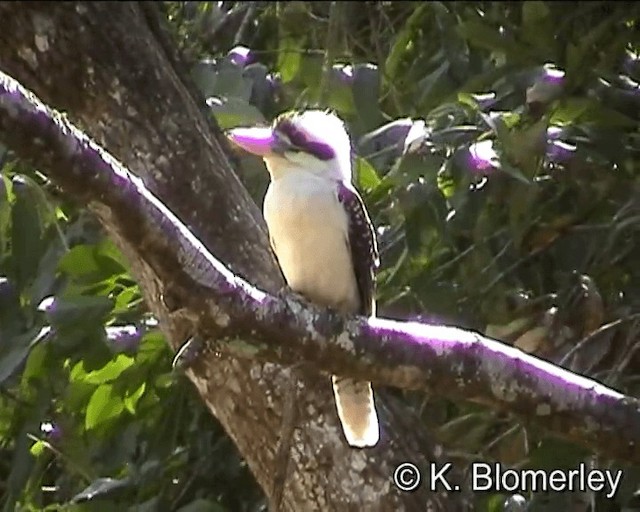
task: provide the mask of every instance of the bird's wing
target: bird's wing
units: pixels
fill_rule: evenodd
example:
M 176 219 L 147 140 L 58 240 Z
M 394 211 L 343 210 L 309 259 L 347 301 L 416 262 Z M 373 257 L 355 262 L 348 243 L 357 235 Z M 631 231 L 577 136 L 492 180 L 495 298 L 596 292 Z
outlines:
M 342 182 L 338 184 L 338 199 L 347 213 L 348 221 L 348 237 L 346 241 L 349 248 L 360 296 L 361 308 L 360 313 L 369 316 L 375 315 L 375 273 L 379 262 L 375 231 L 365 206 L 358 192 L 349 184 Z

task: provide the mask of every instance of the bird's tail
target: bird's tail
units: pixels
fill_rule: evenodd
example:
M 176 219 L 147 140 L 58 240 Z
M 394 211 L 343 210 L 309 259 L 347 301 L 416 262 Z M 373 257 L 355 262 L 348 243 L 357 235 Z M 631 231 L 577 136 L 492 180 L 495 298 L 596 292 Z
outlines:
M 333 387 L 338 415 L 347 441 L 350 446 L 362 448 L 376 445 L 379 439 L 379 426 L 372 387 L 370 382 L 355 381 L 349 378 L 332 376 Z

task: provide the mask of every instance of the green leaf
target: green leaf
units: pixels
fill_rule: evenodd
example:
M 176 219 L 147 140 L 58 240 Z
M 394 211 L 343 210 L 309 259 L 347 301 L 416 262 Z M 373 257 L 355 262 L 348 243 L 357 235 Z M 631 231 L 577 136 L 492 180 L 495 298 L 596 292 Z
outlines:
M 295 39 L 288 37 L 283 39 L 280 43 L 278 54 L 277 68 L 280 74 L 283 83 L 289 82 L 295 78 L 300 67 L 301 59 L 300 45 Z
M 168 373 L 164 373 L 157 376 L 154 382 L 155 387 L 160 388 L 158 389 L 168 388 L 174 385 L 176 381 L 176 375 L 173 371 Z
M 420 29 L 424 13 L 430 8 L 429 3 L 425 2 L 417 6 L 407 20 L 404 26 L 397 36 L 395 41 L 386 59 L 384 68 L 386 77 L 395 78 L 400 75 L 400 67 L 404 59 L 411 50 L 413 45 L 412 40 L 415 36 L 416 31 Z
M 447 205 L 439 189 L 430 181 L 416 182 L 407 188 L 401 199 L 400 203 L 405 219 L 404 224 L 407 248 L 410 256 L 422 257 L 422 252 L 436 243 L 441 237 L 447 212 Z
M 45 238 L 49 240 L 48 245 L 43 245 L 44 252 L 38 263 L 37 272 L 35 277 L 28 292 L 33 303 L 37 303 L 40 301 L 55 288 L 55 284 L 58 277 L 56 270 L 60 257 L 65 254 L 67 249 L 64 241 L 60 236 L 57 230 L 52 226 L 48 230 L 48 236 Z
M 93 326 L 100 325 L 105 316 L 112 310 L 113 305 L 113 301 L 106 297 L 98 296 L 80 295 L 82 296 L 64 297 L 56 297 L 53 305 L 47 311 L 47 315 L 52 324 L 59 328 L 69 328 L 74 330 L 78 330 L 85 326 Z
M 464 126 L 456 126 L 431 133 L 431 141 L 439 145 L 446 145 L 454 147 L 469 145 L 474 141 L 476 141 L 483 132 L 481 129 L 473 125 L 468 125 Z
M 257 108 L 246 101 L 239 98 L 229 97 L 231 98 L 210 98 L 207 102 L 221 129 L 225 130 L 239 126 L 260 124 L 265 122 L 264 116 Z
M 500 170 L 524 184 L 528 185 L 532 185 L 534 183 L 524 175 L 520 170 L 513 166 L 503 160 L 500 164 Z
M 560 103 L 553 111 L 549 121 L 549 125 L 558 125 L 562 126 L 580 122 L 592 122 L 601 127 L 614 128 L 624 128 L 636 126 L 637 124 L 633 119 L 621 113 L 602 105 L 600 101 L 589 98 L 581 97 L 571 97 Z
M 338 78 L 337 74 L 332 72 L 330 78 L 329 84 L 330 84 L 327 101 L 329 107 L 335 110 L 343 117 L 350 117 L 355 112 L 354 93 L 350 85 L 345 83 Z
M 129 264 L 120 250 L 115 245 L 113 241 L 109 238 L 104 238 L 97 244 L 96 249 L 97 254 L 101 259 L 103 258 L 108 259 L 114 262 L 120 270 L 120 272 L 124 272 L 128 268 Z
M 171 352 L 165 339 L 161 331 L 156 329 L 145 332 L 140 343 L 138 352 L 136 355 L 136 360 L 138 364 L 150 364 L 162 357 L 167 357 Z
M 567 47 L 567 68 L 566 72 L 567 76 L 574 84 L 583 80 L 582 76 L 588 76 L 588 73 L 583 73 L 586 69 L 590 69 L 594 62 L 594 58 L 589 58 L 593 52 L 593 47 L 598 45 L 599 40 L 609 36 L 614 25 L 619 22 L 619 16 L 611 15 L 605 17 L 591 30 L 582 36 L 575 44 L 569 43 Z
M 460 91 L 457 95 L 457 99 L 459 102 L 472 108 L 475 110 L 479 110 L 479 106 L 477 101 L 474 95 L 470 93 Z
M 118 251 L 104 241 L 97 244 L 88 244 L 76 245 L 59 259 L 57 269 L 72 279 L 67 288 L 67 292 L 71 295 L 110 295 L 116 287 L 121 287 L 119 282 L 123 279 L 130 279 L 121 261 Z
M 48 327 L 43 328 L 37 327 L 32 329 L 27 333 L 10 340 L 11 349 L 0 357 L 0 384 L 7 380 L 27 358 L 32 348 L 49 334 L 50 330 Z
M 137 286 L 133 286 L 123 289 L 118 295 L 114 307 L 115 312 L 120 311 L 124 311 L 138 303 L 142 300 L 139 287 Z
M 486 511 L 489 512 L 501 512 L 504 510 L 503 506 L 504 502 L 508 495 L 498 494 L 494 494 L 487 500 Z
M 403 189 L 409 184 L 414 182 L 421 177 L 435 177 L 444 160 L 443 156 L 435 154 L 430 154 L 422 155 L 414 153 L 409 153 L 402 156 L 389 173 L 385 176 L 384 181 L 390 181 L 398 188 Z
M 143 396 L 146 389 L 146 384 L 144 381 L 136 390 L 131 393 L 127 393 L 124 400 L 124 404 L 126 408 L 131 414 L 135 414 L 136 405 L 142 396 Z
M 42 223 L 46 225 L 57 220 L 57 216 L 56 208 L 52 204 L 50 198 L 42 187 L 41 184 L 28 175 L 23 175 L 22 177 L 29 188 L 29 193 L 39 209 Z
M 26 359 L 30 351 L 31 347 L 29 346 L 19 346 L 10 351 L 0 359 L 0 384 L 6 381 Z
M 232 64 L 226 63 L 217 70 L 216 81 L 211 96 L 234 97 L 248 102 L 251 95 L 251 85 L 250 81 L 244 78 L 241 68 Z
M 122 399 L 118 396 L 114 394 L 114 390 L 112 384 L 105 384 L 99 386 L 92 395 L 87 406 L 85 417 L 85 429 L 91 430 L 108 420 L 118 417 L 124 411 L 124 405 Z
M 586 98 L 568 98 L 559 104 L 553 111 L 549 121 L 549 125 L 557 125 L 562 126 L 571 124 L 578 120 L 583 113 L 588 109 L 589 100 Z
M 358 186 L 360 190 L 371 190 L 377 187 L 381 181 L 375 170 L 364 158 L 356 157 L 356 174 Z
M 320 85 L 322 81 L 324 60 L 321 55 L 314 54 L 302 55 L 299 72 L 299 81 L 305 86 L 310 89 L 312 96 L 317 96 Z
M 198 62 L 191 70 L 192 77 L 197 87 L 204 97 L 214 96 L 217 78 L 217 65 L 216 61 L 209 59 Z
M 379 107 L 380 78 L 378 67 L 370 64 L 358 64 L 354 66 L 353 72 L 354 78 L 352 86 L 352 92 L 355 109 L 362 122 L 362 129 L 366 131 L 370 130 L 378 126 L 382 119 Z
M 83 381 L 72 381 L 67 387 L 65 392 L 64 399 L 65 409 L 76 411 L 82 411 L 86 406 L 93 393 L 95 392 L 96 387 Z
M 12 227 L 11 233 L 12 260 L 19 289 L 24 290 L 30 283 L 36 275 L 38 264 L 42 249 L 42 227 L 37 205 L 27 184 L 23 182 L 18 188 L 14 184 L 15 200 L 11 214 Z
M 42 440 L 38 440 L 31 446 L 30 451 L 31 455 L 35 457 L 39 457 L 46 449 L 47 444 L 43 441 Z
M 95 257 L 95 245 L 78 245 L 69 250 L 59 261 L 57 269 L 72 276 L 79 276 L 89 274 L 96 273 L 100 270 L 100 266 Z
M 510 60 L 516 63 L 528 62 L 530 53 L 529 48 L 515 41 L 512 37 L 508 37 L 500 33 L 497 28 L 490 26 L 479 18 L 464 21 L 457 26 L 456 29 L 459 35 L 467 39 L 473 45 L 503 54 Z
M 441 90 L 441 86 L 448 83 L 448 79 L 447 74 L 449 70 L 449 61 L 443 61 L 438 67 L 419 81 L 418 86 L 418 90 L 420 94 L 419 104 L 426 108 L 435 106 L 430 101 L 433 95 L 437 95 L 438 91 Z
M 131 486 L 133 482 L 128 478 L 121 479 L 105 478 L 98 478 L 82 491 L 72 498 L 72 503 L 78 503 L 92 500 L 96 498 L 103 498 L 114 493 L 114 491 L 121 491 Z
M 18 335 L 24 330 L 24 316 L 21 307 L 19 292 L 12 281 L 4 276 L 0 276 L 0 339 Z
M 134 358 L 122 354 L 118 354 L 115 359 L 111 361 L 100 369 L 89 372 L 81 379 L 84 381 L 93 384 L 103 384 L 114 380 L 119 377 L 122 373 L 134 364 Z
M 52 363 L 49 352 L 50 345 L 46 343 L 38 343 L 33 347 L 28 356 L 21 378 L 23 385 L 34 379 L 42 379 L 46 377 L 48 373 L 48 365 Z

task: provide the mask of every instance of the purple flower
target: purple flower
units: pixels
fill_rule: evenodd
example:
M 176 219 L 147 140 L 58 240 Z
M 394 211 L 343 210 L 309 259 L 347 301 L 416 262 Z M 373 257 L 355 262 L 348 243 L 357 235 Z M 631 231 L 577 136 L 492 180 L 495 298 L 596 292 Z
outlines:
M 542 80 L 548 83 L 555 84 L 561 84 L 564 80 L 565 75 L 565 71 L 558 68 L 552 64 L 546 64 L 544 67 L 544 72 L 542 76 Z
M 130 352 L 134 351 L 138 348 L 142 335 L 141 331 L 134 325 L 127 325 L 123 326 L 110 326 L 106 328 L 107 338 L 112 345 L 119 350 Z
M 492 92 L 471 94 L 471 96 L 481 110 L 485 110 L 485 109 L 489 108 L 495 104 L 497 100 L 497 96 L 495 92 L 491 91 Z
M 42 311 L 46 313 L 51 313 L 55 312 L 56 306 L 56 298 L 53 296 L 49 296 L 42 299 L 36 310 Z
M 565 134 L 565 130 L 561 127 L 552 125 L 547 128 L 547 144 L 546 155 L 549 162 L 554 163 L 561 163 L 565 162 L 571 158 L 577 149 L 576 146 L 565 141 L 561 137 Z
M 549 140 L 547 146 L 547 157 L 550 162 L 557 163 L 562 163 L 568 161 L 573 155 L 577 149 L 575 145 L 570 144 L 561 140 Z
M 27 181 L 24 176 L 16 175 L 12 177 L 12 183 L 13 191 L 18 194 L 22 193 L 28 189 L 28 185 Z
M 485 173 L 490 172 L 500 167 L 498 156 L 493 147 L 493 141 L 489 139 L 472 144 L 469 148 L 470 161 L 469 164 L 472 170 Z
M 333 76 L 337 78 L 341 82 L 346 85 L 352 85 L 354 80 L 354 72 L 353 67 L 349 64 L 335 64 L 332 68 L 332 72 Z
M 280 90 L 282 83 L 280 76 L 276 73 L 277 74 L 271 73 L 270 73 L 266 76 L 266 80 L 272 93 L 274 94 Z
M 564 132 L 563 128 L 562 128 L 558 126 L 552 125 L 548 127 L 547 132 L 547 140 L 550 141 L 556 140 L 560 139 L 560 138 Z
M 59 424 L 53 422 L 45 421 L 40 424 L 40 431 L 49 442 L 55 442 L 60 441 L 63 435 L 63 431 Z
M 526 94 L 526 101 L 528 104 L 535 103 L 541 103 L 546 104 L 556 99 L 561 94 L 564 83 L 565 75 L 564 71 L 551 64 L 546 64 L 543 68 L 541 73 L 532 86 L 527 89 Z
M 228 52 L 227 57 L 231 62 L 242 68 L 249 64 L 252 60 L 251 50 L 244 46 L 239 45 L 233 48 Z

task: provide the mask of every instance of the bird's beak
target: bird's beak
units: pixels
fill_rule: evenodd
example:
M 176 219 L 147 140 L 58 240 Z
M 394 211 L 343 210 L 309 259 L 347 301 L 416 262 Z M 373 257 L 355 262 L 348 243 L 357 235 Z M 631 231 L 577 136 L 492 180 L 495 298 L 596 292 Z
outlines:
M 279 143 L 278 139 L 274 134 L 273 130 L 269 127 L 252 127 L 250 128 L 236 128 L 232 129 L 227 132 L 227 137 L 235 144 L 246 151 L 255 155 L 263 157 L 269 156 L 273 153 L 278 151 Z

